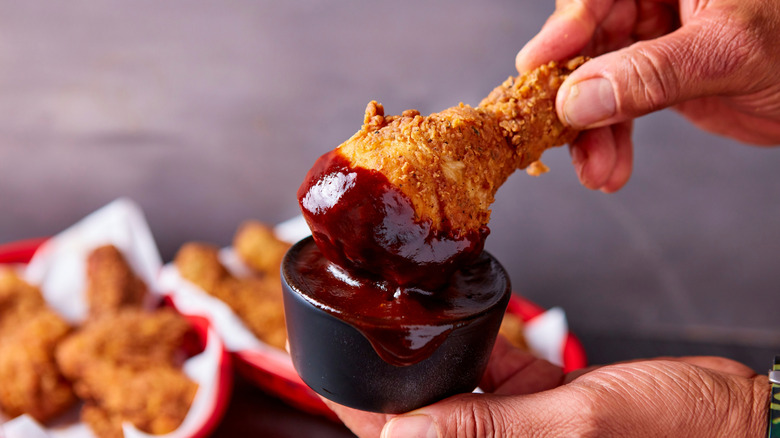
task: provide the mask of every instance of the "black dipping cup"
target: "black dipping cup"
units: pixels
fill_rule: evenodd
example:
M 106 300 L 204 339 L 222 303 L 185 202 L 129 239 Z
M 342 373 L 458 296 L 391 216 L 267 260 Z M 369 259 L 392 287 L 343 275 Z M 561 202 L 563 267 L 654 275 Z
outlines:
M 317 303 L 302 289 L 308 287 L 298 276 L 293 274 L 303 250 L 315 242 L 309 237 L 299 242 L 288 251 L 282 263 L 282 279 L 285 315 L 291 356 L 295 368 L 304 382 L 320 395 L 339 404 L 366 411 L 396 414 L 422 407 L 456 394 L 474 391 L 484 372 L 511 294 L 511 287 L 507 273 L 490 254 L 484 253 L 481 258 L 486 259 L 498 277 L 492 282 L 497 294 L 487 308 L 459 319 L 451 331 L 429 356 L 412 364 L 400 366 L 391 364 L 380 356 L 363 333 L 335 312 L 325 303 Z M 393 328 L 384 327 L 385 333 Z M 359 320 L 360 316 L 351 315 Z

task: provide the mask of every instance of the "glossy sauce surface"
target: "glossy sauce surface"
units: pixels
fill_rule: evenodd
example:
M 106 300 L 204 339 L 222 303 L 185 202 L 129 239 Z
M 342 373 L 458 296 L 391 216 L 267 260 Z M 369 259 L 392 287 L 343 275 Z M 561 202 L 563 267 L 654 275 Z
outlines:
M 485 238 L 489 232 L 488 228 L 463 233 L 447 228 L 433 229 L 430 220 L 417 219 L 410 199 L 380 173 L 372 170 L 351 167 L 349 162 L 334 150 L 319 158 L 307 175 L 297 194 L 303 214 L 312 231 L 314 239 L 326 258 L 347 269 L 365 271 L 404 286 L 414 286 L 432 290 L 442 287 L 457 269 L 475 258 L 482 252 Z
M 496 306 L 510 290 L 508 277 L 502 267 L 491 257 L 484 253 L 454 273 L 446 284 L 434 293 L 411 287 L 402 287 L 391 281 L 368 275 L 357 275 L 328 260 L 310 239 L 307 244 L 301 247 L 285 265 L 285 278 L 303 297 L 316 306 L 356 328 L 370 341 L 378 355 L 387 362 L 398 366 L 414 364 L 430 356 L 451 331 L 473 320 Z

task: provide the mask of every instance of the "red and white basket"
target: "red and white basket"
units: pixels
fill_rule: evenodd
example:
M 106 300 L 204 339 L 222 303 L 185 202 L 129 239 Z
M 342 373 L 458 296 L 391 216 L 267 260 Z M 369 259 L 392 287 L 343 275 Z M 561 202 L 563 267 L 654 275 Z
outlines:
M 221 420 L 226 410 L 232 389 L 233 378 L 232 357 L 225 348 L 221 338 L 210 324 L 207 317 L 191 314 L 186 316 L 198 341 L 186 346 L 189 357 L 184 361 L 183 370 L 199 386 L 188 414 L 176 430 L 161 436 L 167 438 L 208 437 Z M 81 225 L 77 225 L 62 233 L 67 237 L 31 239 L 0 244 L 0 268 L 5 267 L 16 269 L 30 279 L 28 264 L 34 257 L 38 262 L 38 272 L 31 276 L 58 282 L 50 272 L 59 270 L 58 263 L 62 260 L 72 263 L 84 254 L 84 249 L 94 245 L 99 241 L 105 243 L 115 243 L 122 248 L 125 256 L 133 245 L 121 238 L 114 240 L 117 236 L 89 236 L 84 243 L 77 235 L 81 230 L 72 231 Z M 64 419 L 55 420 L 56 425 L 49 427 L 41 425 L 26 414 L 6 421 L 0 416 L 0 436 L 7 438 L 24 437 L 94 437 L 89 427 L 78 421 L 77 405 L 72 413 L 62 415 Z M 94 214 L 100 213 L 97 222 L 107 218 L 113 227 L 117 225 L 116 219 L 128 214 L 137 216 L 140 212 L 135 205 L 126 200 L 118 200 L 84 219 L 88 222 L 95 222 Z M 71 322 L 78 322 L 78 310 L 85 307 L 83 302 L 67 310 L 62 309 L 61 304 L 50 300 L 51 294 L 43 293 L 49 306 Z M 149 248 L 147 240 L 145 251 L 153 255 L 147 259 L 150 274 L 156 276 L 160 266 L 155 267 L 155 248 Z M 126 438 L 150 436 L 125 423 L 124 434 Z M 83 300 L 83 294 L 76 296 L 59 296 L 58 299 L 68 299 L 75 303 Z M 59 253 L 63 258 L 43 256 L 42 252 Z M 155 306 L 161 304 L 158 300 L 149 304 Z M 82 278 L 72 284 L 84 283 Z M 138 254 L 132 254 L 130 258 L 135 257 L 137 262 Z M 62 283 L 70 283 L 67 279 Z

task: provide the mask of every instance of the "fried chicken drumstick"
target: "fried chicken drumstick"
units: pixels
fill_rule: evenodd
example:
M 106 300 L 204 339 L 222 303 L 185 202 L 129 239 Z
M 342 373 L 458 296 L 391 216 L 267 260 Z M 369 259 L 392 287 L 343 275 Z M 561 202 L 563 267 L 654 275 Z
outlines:
M 563 125 L 557 117 L 554 104 L 557 90 L 568 75 L 585 61 L 582 57 L 563 63 L 552 62 L 515 78 L 510 78 L 490 93 L 476 108 L 462 104 L 425 117 L 415 110 L 404 111 L 400 116 L 386 116 L 381 104 L 369 102 L 361 130 L 333 151 L 322 156 L 309 172 L 298 192 L 299 202 L 319 248 L 328 259 L 339 265 L 372 273 L 403 286 L 437 287 L 465 262 L 481 253 L 488 230 L 490 210 L 496 191 L 516 169 L 528 168 L 530 173 L 540 173 L 545 168 L 538 160 L 545 149 L 571 142 L 578 133 Z

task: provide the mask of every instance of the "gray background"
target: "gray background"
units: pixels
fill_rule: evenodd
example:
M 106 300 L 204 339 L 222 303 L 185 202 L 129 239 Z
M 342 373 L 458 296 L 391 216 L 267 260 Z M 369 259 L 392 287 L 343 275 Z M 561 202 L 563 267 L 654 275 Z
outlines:
M 132 198 L 143 207 L 165 259 L 170 259 L 182 242 L 198 239 L 227 245 L 237 225 L 247 217 L 275 223 L 299 213 L 294 193 L 314 160 L 358 130 L 366 103 L 373 98 L 383 102 L 390 114 L 414 107 L 426 114 L 463 102 L 474 104 L 514 71 L 514 55 L 537 32 L 555 4 L 550 0 L 342 2 L 200 1 L 80 1 L 64 2 L 0 1 L 0 242 L 53 234 L 120 195 Z M 660 354 L 724 354 L 764 371 L 780 346 L 777 312 L 780 307 L 780 150 L 753 148 L 698 131 L 671 111 L 640 118 L 635 127 L 635 172 L 627 187 L 614 196 L 589 191 L 578 184 L 565 147 L 544 155 L 553 172 L 537 179 L 518 172 L 498 192 L 487 246 L 508 268 L 517 292 L 544 306 L 563 306 L 594 363 Z

